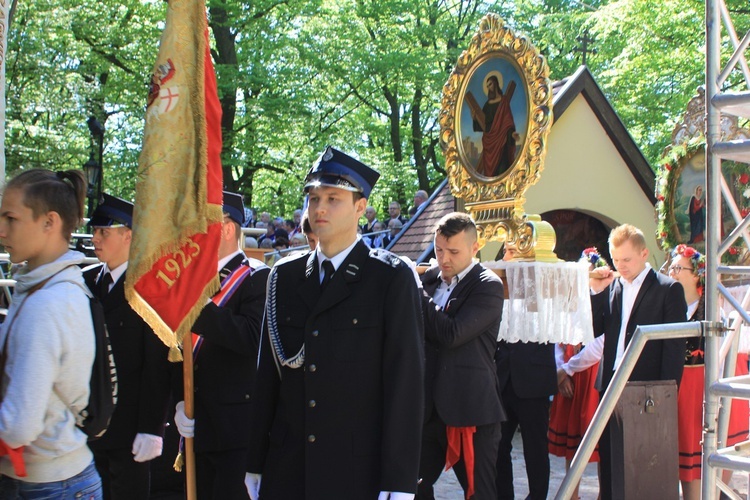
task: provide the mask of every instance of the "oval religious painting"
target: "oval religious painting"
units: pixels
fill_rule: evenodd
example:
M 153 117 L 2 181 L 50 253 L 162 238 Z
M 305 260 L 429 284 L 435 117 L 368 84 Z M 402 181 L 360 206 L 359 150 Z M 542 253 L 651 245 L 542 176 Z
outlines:
M 490 53 L 478 60 L 470 70 L 458 100 L 458 152 L 469 171 L 477 177 L 489 179 L 502 176 L 510 170 L 523 153 L 528 127 L 528 108 L 527 85 L 514 61 L 502 53 Z
M 673 153 L 662 164 L 658 175 L 656 189 L 657 202 L 656 207 L 658 224 L 657 237 L 664 251 L 671 251 L 677 244 L 687 244 L 694 247 L 700 252 L 705 252 L 706 226 L 705 163 L 704 141 L 672 149 Z M 723 177 L 727 182 L 728 192 L 738 203 L 742 217 L 746 216 L 743 176 L 739 174 L 746 172 L 746 167 L 730 161 L 723 161 L 722 166 Z M 727 203 L 721 203 L 720 238 L 724 238 L 738 225 Z M 730 248 L 723 258 L 724 262 L 736 261 L 737 248 Z

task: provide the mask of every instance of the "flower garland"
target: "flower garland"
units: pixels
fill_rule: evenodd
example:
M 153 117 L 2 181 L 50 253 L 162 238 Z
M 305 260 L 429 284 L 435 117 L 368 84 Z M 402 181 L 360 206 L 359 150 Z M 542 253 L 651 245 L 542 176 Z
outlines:
M 657 220 L 657 239 L 664 250 L 668 252 L 678 244 L 677 229 L 674 220 L 674 196 L 681 169 L 686 161 L 700 151 L 705 149 L 705 139 L 701 137 L 671 148 L 663 156 L 657 171 L 655 193 L 657 201 L 656 206 Z
M 606 261 L 600 254 L 596 247 L 590 247 L 583 250 L 580 260 L 585 261 L 592 265 L 594 269 L 608 265 Z
M 655 193 L 657 201 L 655 207 L 657 218 L 657 226 L 656 237 L 661 247 L 668 253 L 680 243 L 674 215 L 674 197 L 677 192 L 677 184 L 683 168 L 690 158 L 701 151 L 705 151 L 705 137 L 699 137 L 691 140 L 686 143 L 669 148 L 665 153 L 660 161 L 657 171 Z M 728 182 L 733 183 L 741 195 L 737 201 L 742 218 L 750 214 L 750 172 L 748 165 L 724 160 L 722 164 L 722 170 Z M 733 264 L 745 260 L 748 252 L 740 238 L 724 255 L 722 259 L 725 264 Z
M 705 256 L 699 252 L 694 248 L 684 244 L 677 245 L 672 253 L 672 257 L 673 261 L 678 260 L 680 256 L 690 259 L 693 269 L 692 273 L 699 278 L 699 291 L 702 295 L 702 291 L 705 285 L 706 263 Z

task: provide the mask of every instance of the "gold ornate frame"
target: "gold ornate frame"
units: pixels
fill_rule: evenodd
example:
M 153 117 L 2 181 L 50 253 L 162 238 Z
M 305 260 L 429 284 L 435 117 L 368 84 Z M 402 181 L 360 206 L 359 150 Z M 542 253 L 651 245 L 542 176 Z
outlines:
M 516 34 L 497 14 L 488 14 L 482 20 L 467 49 L 459 56 L 457 64 L 444 87 L 440 117 L 441 139 L 452 195 L 465 200 L 465 206 L 480 228 L 480 245 L 490 241 L 509 241 L 524 246 L 531 245 L 523 209 L 525 191 L 537 182 L 543 169 L 547 137 L 552 124 L 552 90 L 547 63 L 528 39 Z M 527 122 L 524 141 L 516 150 L 515 160 L 510 168 L 495 177 L 486 177 L 478 173 L 475 167 L 469 164 L 463 148 L 460 122 L 468 85 L 478 68 L 496 58 L 509 61 L 518 72 L 524 87 L 516 90 L 525 92 L 527 107 Z

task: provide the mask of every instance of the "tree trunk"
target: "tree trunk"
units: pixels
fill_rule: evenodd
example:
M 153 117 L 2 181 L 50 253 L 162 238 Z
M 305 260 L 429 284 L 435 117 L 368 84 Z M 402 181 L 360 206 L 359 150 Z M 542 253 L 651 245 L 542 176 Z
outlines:
M 222 78 L 218 83 L 220 101 L 222 109 L 221 127 L 222 131 L 222 167 L 224 187 L 229 190 L 235 192 L 239 189 L 233 176 L 230 159 L 234 141 L 234 124 L 236 113 L 236 98 L 237 84 L 227 78 Z M 238 67 L 235 36 L 228 24 L 228 17 L 225 7 L 214 5 L 210 9 L 210 24 L 216 44 L 216 52 L 212 51 L 215 67 L 226 66 Z

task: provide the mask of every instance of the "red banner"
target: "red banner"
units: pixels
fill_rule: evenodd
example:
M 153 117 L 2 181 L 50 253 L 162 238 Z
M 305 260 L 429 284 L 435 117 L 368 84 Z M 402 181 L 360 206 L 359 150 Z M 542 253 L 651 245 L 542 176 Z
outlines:
M 150 85 L 142 152 L 140 156 L 135 200 L 132 243 L 125 287 L 128 302 L 149 324 L 164 343 L 173 348 L 178 346 L 208 300 L 218 289 L 217 266 L 222 216 L 221 125 L 221 107 L 218 99 L 216 79 L 209 51 L 205 4 L 203 0 L 169 2 L 166 24 Z

